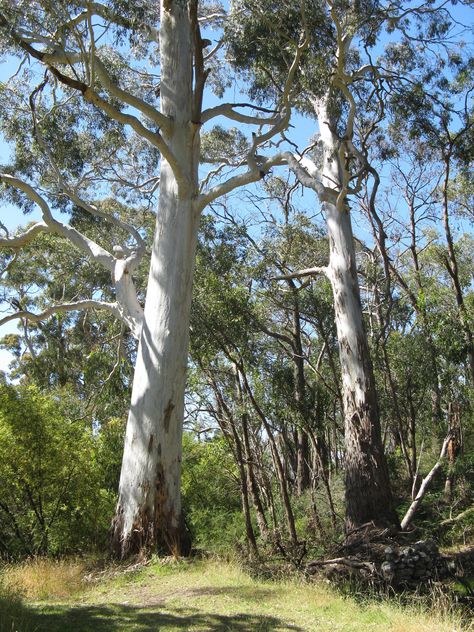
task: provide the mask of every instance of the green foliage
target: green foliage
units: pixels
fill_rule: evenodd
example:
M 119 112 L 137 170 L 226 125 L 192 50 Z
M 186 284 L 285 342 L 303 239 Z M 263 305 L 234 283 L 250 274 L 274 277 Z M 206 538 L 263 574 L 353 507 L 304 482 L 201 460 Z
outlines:
M 216 426 L 243 434 L 242 411 L 248 413 L 249 445 L 266 514 L 275 509 L 275 529 L 285 530 L 285 517 L 268 438 L 273 432 L 283 465 L 300 538 L 313 537 L 312 503 L 315 498 L 323 528 L 329 535 L 332 527 L 325 488 L 316 480 L 313 491 L 295 499 L 298 432 L 302 427 L 313 432 L 334 471 L 332 487 L 338 514 L 342 514 L 342 488 L 337 469 L 342 457 L 343 429 L 332 291 L 327 280 L 272 281 L 273 277 L 294 270 L 328 263 L 328 243 L 324 231 L 306 209 L 293 209 L 294 181 L 276 169 L 264 178 L 252 203 L 261 224 L 239 224 L 227 207 L 218 221 L 204 217 L 198 251 L 192 322 L 192 371 L 189 381 L 190 400 L 202 399 L 206 412 L 198 420 L 201 427 L 210 419 L 212 440 L 199 441 L 189 433 L 184 440 L 183 483 L 184 505 L 196 544 L 209 550 L 227 550 L 245 537 L 234 436 L 217 434 Z M 377 152 L 384 178 L 386 161 L 415 155 L 421 165 L 438 170 L 448 150 L 452 160 L 449 211 L 472 219 L 472 117 L 467 98 L 472 81 L 473 60 L 451 48 L 447 8 L 439 12 L 429 0 L 418 11 L 403 2 L 384 9 L 377 0 L 343 0 L 302 2 L 237 0 L 231 3 L 225 34 L 228 57 L 256 102 L 278 101 L 298 43 L 305 33 L 310 39 L 292 89 L 292 105 L 308 113 L 310 101 L 328 92 L 336 66 L 336 22 L 352 44 L 343 65 L 346 73 L 368 64 L 349 85 L 356 106 L 355 142 L 369 162 Z M 104 541 L 117 487 L 135 344 L 110 315 L 63 313 L 4 337 L 0 345 L 14 355 L 10 377 L 21 380 L 21 387 L 0 385 L 0 551 L 5 555 L 76 550 Z M 402 216 L 381 218 L 387 230 L 396 223 L 401 235 L 384 236 L 392 269 L 381 270 L 378 251 L 361 243 L 357 263 L 373 257 L 372 263 L 362 264 L 383 419 L 391 435 L 403 434 L 413 452 L 424 440 L 431 459 L 444 428 L 444 415 L 433 421 L 432 392 L 440 390 L 440 408 L 461 402 L 463 424 L 473 426 L 468 403 L 473 394 L 466 369 L 469 346 L 465 330 L 474 324 L 474 296 L 472 290 L 472 238 L 456 238 L 455 249 L 466 307 L 462 324 L 446 261 L 449 253 L 442 238 L 419 227 L 440 210 L 438 184 L 422 191 L 420 217 L 414 217 L 419 268 L 411 260 L 409 241 Z M 23 64 L 8 83 L 0 85 L 0 133 L 13 147 L 11 162 L 4 170 L 25 178 L 40 190 L 54 210 L 67 213 L 70 225 L 112 252 L 115 246 L 134 246 L 128 232 L 110 221 L 113 217 L 132 224 L 143 234 L 152 235 L 154 216 L 146 211 L 156 198 L 159 151 L 65 86 L 59 87 L 51 72 L 39 77 L 37 64 Z M 91 297 L 112 301 L 115 296 L 109 273 L 56 235 L 42 235 L 22 250 L 1 255 L 1 269 L 14 262 L 3 276 L 6 305 L 40 311 L 53 303 Z M 96 24 L 96 51 L 115 85 L 157 108 L 160 76 L 156 39 L 149 26 L 159 25 L 158 4 L 139 0 L 109 0 Z M 79 52 L 83 63 L 64 68 L 124 113 L 141 113 L 108 91 L 85 61 L 92 51 L 93 26 L 79 21 L 72 27 L 63 23 L 83 8 L 84 2 L 0 0 L 0 10 L 11 27 L 28 34 L 36 48 L 60 46 Z M 202 133 L 201 161 L 244 165 L 249 145 L 239 128 L 216 126 Z M 455 464 L 456 493 L 453 503 L 464 504 L 471 493 L 472 459 L 467 451 Z M 422 527 L 450 509 L 442 498 L 441 474 L 419 515 Z M 410 486 L 395 436 L 391 461 L 400 498 L 408 503 Z M 58 175 L 99 210 L 100 217 L 87 215 L 60 190 Z M 231 84 L 218 56 L 206 62 L 211 84 L 222 93 Z M 371 197 L 358 166 L 352 167 L 352 208 Z M 383 24 L 391 37 L 380 73 L 373 73 L 371 47 L 379 45 Z M 335 83 L 329 104 L 337 111 L 335 132 L 343 130 L 349 107 Z M 20 192 L 2 188 L 0 196 L 28 213 L 34 205 Z M 218 3 L 199 3 L 200 15 L 224 11 Z M 3 29 L 1 50 L 12 52 L 11 29 Z M 314 148 L 305 153 L 321 166 L 321 146 L 314 137 Z M 139 287 L 144 288 L 148 259 L 134 275 Z M 395 399 L 386 379 L 390 368 L 401 414 L 397 420 Z M 417 177 L 404 166 L 408 192 Z M 309 451 L 313 478 L 318 479 L 313 446 Z M 236 385 L 236 364 L 249 383 Z M 146 116 L 139 119 L 153 132 L 156 125 Z M 229 172 L 216 170 L 208 174 L 217 180 Z M 297 357 L 305 364 L 300 374 L 294 371 Z M 416 427 L 409 437 L 408 416 Z M 291 128 L 287 131 L 290 147 L 294 146 Z
M 34 386 L 20 387 L 3 384 L 0 388 L 0 458 L 2 465 L 0 476 L 0 519 L 2 526 L 0 544 L 3 555 L 16 556 L 25 554 L 54 553 L 81 550 L 104 542 L 114 504 L 114 493 L 102 486 L 102 473 L 97 460 L 98 447 L 92 432 L 81 419 L 74 419 L 74 402 L 65 391 L 45 396 Z
M 286 1 L 264 0 L 257 7 L 251 9 L 246 1 L 233 2 L 230 18 L 226 25 L 226 35 L 233 64 L 242 70 L 247 83 L 251 97 L 261 102 L 269 98 L 278 99 L 278 85 L 282 84 L 290 66 L 296 45 L 302 38 L 304 30 L 300 4 Z M 326 62 L 333 44 L 333 27 L 324 10 L 323 3 L 317 2 L 305 3 L 305 17 L 311 38 L 310 46 L 304 61 L 305 72 L 298 76 L 298 85 L 295 92 L 300 93 L 310 90 L 312 94 L 317 94 L 324 86 L 331 69 Z
M 204 132 L 201 137 L 201 162 L 218 162 L 223 159 L 228 160 L 243 160 L 249 150 L 249 144 L 244 134 L 236 128 L 226 129 L 216 124 L 209 132 Z
M 237 468 L 225 440 L 218 436 L 206 441 L 197 441 L 191 433 L 185 433 L 183 444 L 183 467 L 182 482 L 183 504 L 188 525 L 193 533 L 195 546 L 214 552 L 227 552 L 233 549 L 236 543 L 242 541 L 245 536 L 245 525 L 240 502 L 238 475 Z

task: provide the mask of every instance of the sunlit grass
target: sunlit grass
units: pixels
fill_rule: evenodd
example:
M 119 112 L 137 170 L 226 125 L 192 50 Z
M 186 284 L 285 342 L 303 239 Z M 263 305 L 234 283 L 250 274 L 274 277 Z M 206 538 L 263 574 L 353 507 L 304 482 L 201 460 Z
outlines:
M 82 590 L 85 586 L 83 580 L 86 567 L 84 562 L 77 560 L 53 560 L 46 558 L 34 558 L 21 563 L 6 566 L 2 574 L 5 587 L 18 593 L 26 599 L 31 601 L 54 598 L 59 599 L 64 599 Z
M 27 632 L 29 629 L 24 606 L 21 597 L 18 592 L 4 584 L 0 575 L 0 632 Z
M 48 582 L 39 593 L 36 578 L 25 601 L 28 605 L 27 627 L 18 628 L 19 632 L 59 632 L 65 630 L 73 632 L 146 631 L 174 632 L 179 630 L 196 631 L 233 630 L 243 632 L 265 631 L 272 632 L 295 630 L 313 632 L 357 632 L 366 630 L 376 632 L 460 632 L 470 629 L 453 614 L 429 611 L 422 605 L 407 607 L 393 601 L 345 597 L 324 583 L 310 584 L 291 580 L 274 582 L 252 579 L 236 565 L 217 561 L 188 561 L 163 564 L 157 561 L 135 572 L 122 572 L 119 566 L 97 575 L 86 590 L 82 590 L 80 562 L 41 563 L 36 561 L 34 572 L 27 570 L 26 565 L 7 570 L 8 577 L 21 577 L 25 587 L 25 577 L 45 577 Z M 60 587 L 68 583 L 69 577 L 74 590 Z M 13 628 L 0 628 L 0 632 L 12 632 Z M 58 571 L 59 579 L 53 581 L 54 571 Z

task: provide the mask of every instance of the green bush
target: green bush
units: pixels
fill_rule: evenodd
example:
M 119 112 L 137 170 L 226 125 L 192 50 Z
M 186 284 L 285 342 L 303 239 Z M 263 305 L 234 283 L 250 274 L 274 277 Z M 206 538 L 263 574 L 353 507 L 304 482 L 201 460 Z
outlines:
M 226 442 L 221 436 L 204 441 L 197 441 L 192 434 L 185 434 L 183 442 L 183 468 L 182 481 L 183 505 L 187 522 L 192 534 L 194 545 L 211 552 L 222 553 L 232 550 L 237 543 L 245 541 L 245 523 L 241 505 L 238 471 Z
M 3 556 L 12 557 L 50 553 L 54 554 L 83 550 L 104 542 L 115 502 L 114 494 L 102 485 L 103 474 L 97 458 L 99 444 L 91 428 L 84 419 L 73 417 L 74 404 L 63 391 L 57 395 L 45 395 L 33 386 L 14 386 L 5 384 L 0 386 L 0 461 L 2 465 L 0 473 L 0 520 L 1 526 L 0 549 Z

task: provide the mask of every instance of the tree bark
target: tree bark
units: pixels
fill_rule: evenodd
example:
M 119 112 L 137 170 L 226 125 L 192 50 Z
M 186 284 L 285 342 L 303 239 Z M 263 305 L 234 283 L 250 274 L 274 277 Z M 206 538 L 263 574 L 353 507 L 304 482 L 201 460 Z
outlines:
M 260 496 L 259 488 L 254 469 L 254 463 L 253 456 L 250 444 L 248 428 L 248 415 L 245 411 L 242 415 L 242 420 L 243 442 L 245 455 L 248 487 L 252 500 L 255 511 L 257 523 L 259 529 L 260 535 L 263 540 L 268 540 L 269 536 L 269 532 L 268 523 L 265 515 L 263 505 Z
M 448 470 L 445 483 L 444 492 L 444 498 L 446 502 L 451 503 L 455 478 L 455 464 L 458 456 L 462 449 L 462 431 L 461 424 L 460 407 L 457 402 L 454 406 L 450 401 L 448 408 L 449 431 L 451 436 L 447 449 L 448 463 Z
M 238 433 L 236 425 L 236 421 L 231 409 L 227 404 L 215 380 L 212 375 L 212 371 L 209 371 L 208 376 L 209 383 L 214 393 L 217 403 L 219 413 L 217 417 L 218 423 L 223 434 L 226 439 L 231 450 L 239 471 L 240 491 L 243 512 L 245 521 L 247 541 L 249 545 L 251 554 L 258 556 L 258 547 L 252 523 L 246 472 L 244 462 L 244 453 L 241 439 Z
M 245 409 L 246 405 L 241 381 L 238 366 L 235 366 L 235 370 L 237 393 L 242 410 L 241 419 L 243 450 L 245 460 L 247 480 L 247 486 L 255 511 L 257 523 L 261 538 L 266 541 L 269 536 L 268 524 L 261 501 L 259 489 L 254 470 L 255 463 L 252 452 L 249 434 L 249 415 Z
M 470 326 L 462 288 L 459 276 L 458 264 L 449 219 L 449 183 L 451 175 L 451 170 L 452 148 L 444 155 L 445 173 L 442 190 L 443 198 L 443 221 L 448 251 L 448 256 L 445 261 L 447 270 L 451 278 L 454 290 L 461 323 L 463 329 L 469 366 L 471 381 L 474 386 L 474 336 Z
M 193 202 L 197 192 L 199 141 L 198 127 L 192 121 L 193 90 L 192 83 L 193 32 L 187 2 L 163 0 L 161 8 L 160 46 L 161 64 L 161 111 L 174 122 L 166 140 L 177 164 L 172 167 L 163 156 L 161 162 L 159 208 L 153 245 L 142 329 L 139 343 L 125 443 L 117 507 L 113 525 L 113 549 L 120 557 L 145 550 L 165 550 L 177 555 L 188 552 L 189 542 L 183 527 L 180 492 L 181 452 L 185 380 L 189 339 L 189 322 L 195 254 L 200 216 Z
M 306 386 L 304 371 L 304 367 L 303 348 L 301 338 L 301 329 L 298 291 L 293 281 L 289 280 L 288 284 L 292 293 L 293 305 L 293 325 L 292 334 L 294 346 L 293 361 L 294 383 L 294 395 L 300 419 L 296 431 L 296 484 L 297 494 L 300 495 L 309 488 L 310 482 L 309 457 L 309 440 L 307 431 L 305 427 L 309 422 L 308 413 Z
M 336 132 L 336 125 L 326 99 L 316 104 L 323 152 L 322 184 L 336 192 L 336 199 L 322 203 L 327 223 L 330 252 L 328 275 L 332 285 L 342 378 L 345 426 L 345 467 L 346 529 L 350 530 L 371 521 L 380 526 L 398 526 L 399 522 L 393 504 L 389 481 L 388 470 L 382 443 L 378 405 L 374 377 L 362 311 L 349 206 L 344 189 L 348 180 L 348 173 L 344 153 L 341 160 L 341 143 Z
M 284 468 L 272 430 L 268 422 L 266 417 L 255 398 L 242 365 L 240 365 L 239 370 L 242 377 L 244 390 L 246 391 L 253 406 L 257 414 L 260 418 L 268 438 L 271 453 L 279 484 L 283 504 L 287 521 L 288 531 L 292 544 L 298 544 L 298 539 L 296 529 L 295 521 L 287 486 L 287 481 L 284 474 Z

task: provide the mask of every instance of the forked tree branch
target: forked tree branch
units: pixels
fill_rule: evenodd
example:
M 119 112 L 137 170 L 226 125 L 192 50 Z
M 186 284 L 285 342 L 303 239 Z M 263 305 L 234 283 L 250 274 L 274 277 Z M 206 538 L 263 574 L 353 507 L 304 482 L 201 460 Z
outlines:
M 253 135 L 253 141 L 247 156 L 247 162 L 249 169 L 243 173 L 232 177 L 199 196 L 195 207 L 199 212 L 207 205 L 219 197 L 228 193 L 241 186 L 255 182 L 265 176 L 274 166 L 286 164 L 281 153 L 270 158 L 257 157 L 256 153 L 258 148 L 286 129 L 289 125 L 291 114 L 291 93 L 295 75 L 299 66 L 301 57 L 310 42 L 306 32 L 303 41 L 297 44 L 295 54 L 287 76 L 281 96 L 281 113 L 275 119 L 268 132 Z M 260 119 L 258 124 L 262 125 Z
M 452 438 L 451 432 L 444 440 L 439 457 L 437 461 L 431 470 L 423 480 L 416 496 L 410 506 L 401 522 L 401 527 L 402 531 L 406 530 L 410 524 L 428 489 L 435 475 L 441 467 L 448 448 L 449 443 Z
M 43 222 L 35 225 L 28 231 L 17 237 L 7 238 L 0 240 L 0 245 L 4 248 L 16 248 L 32 240 L 35 235 L 41 232 L 47 232 L 59 235 L 67 239 L 83 252 L 85 252 L 109 271 L 113 272 L 115 264 L 115 257 L 101 246 L 74 228 L 59 221 L 54 218 L 46 201 L 33 187 L 24 181 L 8 174 L 0 174 L 0 182 L 13 187 L 25 193 L 29 199 L 37 204 L 41 209 L 43 216 Z M 25 243 L 25 234 L 27 240 Z
M 84 61 L 83 56 L 76 53 L 60 50 L 52 54 L 38 50 L 23 39 L 19 33 L 15 31 L 6 17 L 0 12 L 0 27 L 4 29 L 17 45 L 29 55 L 44 64 L 57 79 L 62 84 L 81 93 L 85 100 L 100 109 L 113 119 L 122 124 L 130 126 L 137 134 L 145 139 L 157 148 L 170 165 L 180 186 L 191 186 L 187 178 L 183 173 L 178 161 L 159 131 L 152 131 L 141 122 L 137 117 L 122 111 L 100 96 L 93 88 L 82 81 L 65 74 L 53 64 L 72 65 Z M 172 121 L 137 97 L 123 90 L 113 83 L 100 59 L 96 69 L 102 73 L 102 78 L 106 83 L 112 95 L 126 103 L 134 106 L 156 122 L 168 133 L 172 130 Z
M 117 299 L 117 303 L 105 303 L 98 301 L 80 301 L 70 305 L 76 306 L 68 308 L 60 305 L 61 311 L 71 311 L 71 309 L 83 309 L 93 306 L 109 309 L 129 327 L 135 338 L 139 337 L 143 316 L 143 310 L 137 298 L 137 294 L 131 272 L 135 269 L 143 253 L 141 249 L 136 253 L 121 252 L 116 257 L 95 242 L 69 225 L 60 222 L 54 218 L 46 201 L 27 183 L 8 174 L 0 174 L 0 182 L 22 191 L 41 208 L 44 222 L 39 222 L 20 235 L 0 239 L 0 247 L 16 250 L 29 243 L 40 233 L 44 232 L 58 235 L 66 239 L 92 259 L 101 265 L 110 272 L 115 289 Z M 19 313 L 7 316 L 0 324 L 14 318 L 27 317 L 38 320 L 37 314 L 29 313 Z M 40 320 L 57 311 L 56 308 L 49 308 L 53 311 L 45 310 Z

